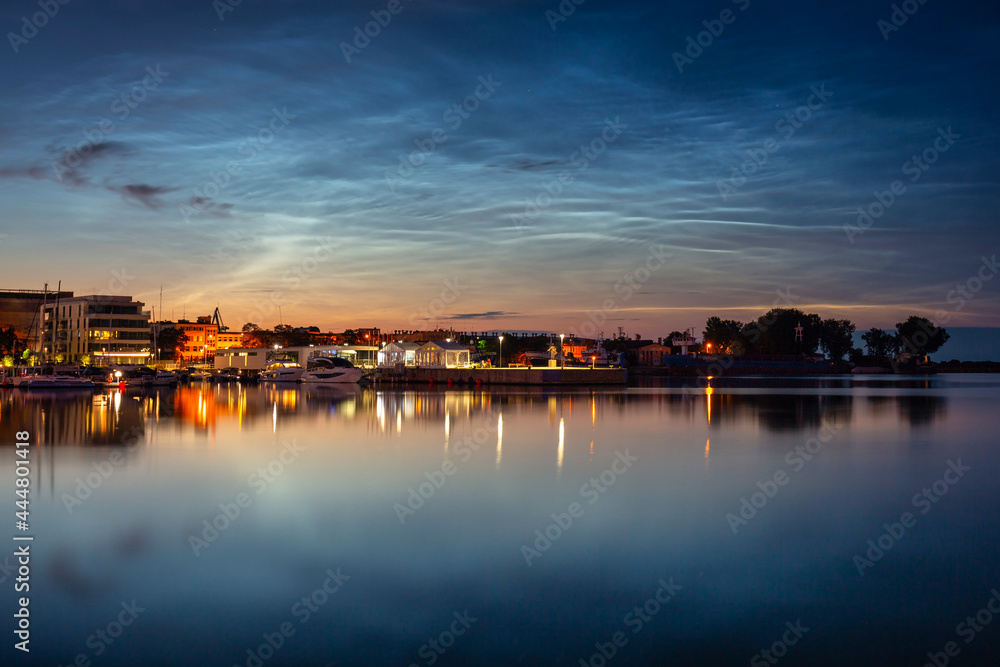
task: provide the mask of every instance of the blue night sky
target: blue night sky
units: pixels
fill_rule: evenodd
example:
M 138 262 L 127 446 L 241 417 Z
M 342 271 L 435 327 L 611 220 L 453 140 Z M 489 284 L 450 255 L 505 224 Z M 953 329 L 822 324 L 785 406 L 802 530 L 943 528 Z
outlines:
M 767 3 L 751 0 L 681 3 L 569 2 L 520 2 L 330 2 L 244 0 L 234 8 L 219 2 L 69 1 L 37 31 L 21 19 L 41 11 L 37 0 L 9 0 L 0 8 L 0 86 L 0 275 L 5 289 L 63 286 L 80 294 L 122 292 L 156 307 L 162 283 L 165 316 L 208 314 L 218 303 L 229 326 L 277 324 L 279 304 L 284 322 L 335 329 L 347 327 L 575 330 L 591 311 L 609 310 L 601 330 L 657 336 L 674 329 L 701 328 L 710 314 L 746 319 L 764 312 L 790 287 L 791 304 L 827 317 L 851 317 L 860 327 L 889 327 L 907 315 L 946 312 L 951 326 L 1000 326 L 1000 283 L 983 264 L 1000 250 L 998 106 L 1000 15 L 996 3 L 926 1 L 894 31 L 889 2 Z M 374 12 L 392 20 L 370 38 L 357 38 Z M 858 207 L 883 215 L 858 228 Z

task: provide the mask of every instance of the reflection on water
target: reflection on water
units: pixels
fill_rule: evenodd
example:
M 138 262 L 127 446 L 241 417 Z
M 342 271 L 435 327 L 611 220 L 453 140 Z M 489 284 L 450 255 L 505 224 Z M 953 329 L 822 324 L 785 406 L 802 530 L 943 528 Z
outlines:
M 684 383 L 667 381 L 653 391 L 644 386 L 630 391 L 528 388 L 504 391 L 364 388 L 356 386 L 318 387 L 289 384 L 242 385 L 236 384 L 163 387 L 100 392 L 19 391 L 7 390 L 0 394 L 0 433 L 8 443 L 14 431 L 26 427 L 39 434 L 42 444 L 113 444 L 151 424 L 175 423 L 207 436 L 221 426 L 239 431 L 269 420 L 273 427 L 286 419 L 323 413 L 347 420 L 365 419 L 382 431 L 399 429 L 404 421 L 417 420 L 432 421 L 515 406 L 544 406 L 553 425 L 563 410 L 589 409 L 593 425 L 606 412 L 624 413 L 643 406 L 691 420 L 703 419 L 717 427 L 751 422 L 775 432 L 817 429 L 827 420 L 851 421 L 854 408 L 863 404 L 866 418 L 885 419 L 893 409 L 913 427 L 928 427 L 945 414 L 948 397 L 942 391 L 953 386 L 962 386 L 962 381 L 937 378 L 900 380 L 837 378 L 718 378 Z
M 32 463 L 33 529 L 37 532 L 33 618 L 37 621 L 38 661 L 69 665 L 80 652 L 99 664 L 86 639 L 134 598 L 148 611 L 98 659 L 101 665 L 247 665 L 249 650 L 284 621 L 295 621 L 296 634 L 264 665 L 427 664 L 420 647 L 446 630 L 454 613 L 467 611 L 480 620 L 441 657 L 441 664 L 579 664 L 623 627 L 624 615 L 655 593 L 660 577 L 684 586 L 676 598 L 621 649 L 613 664 L 745 664 L 799 618 L 811 629 L 788 664 L 896 664 L 901 654 L 914 665 L 948 641 L 957 620 L 979 609 L 997 584 L 1000 455 L 995 446 L 1000 382 L 990 377 L 717 379 L 694 387 L 677 382 L 609 390 L 525 388 L 490 391 L 414 388 L 209 385 L 100 393 L 0 392 L 0 439 L 11 444 L 14 430 L 29 430 L 40 446 Z M 917 524 L 861 578 L 852 559 L 906 510 L 918 514 Z M 302 625 L 291 614 L 292 605 L 322 585 L 327 569 L 339 567 L 352 578 Z M 972 469 L 924 516 L 911 499 L 958 459 Z M 790 478 L 734 533 L 727 518 L 780 471 Z M 999 647 L 985 632 L 963 656 L 971 664 Z M 0 481 L 8 489 L 14 473 L 6 456 Z M 521 552 L 525 544 L 541 553 L 529 566 Z M 571 523 L 564 516 L 575 501 L 584 509 Z M 821 447 L 806 459 L 800 452 L 812 440 Z M 634 466 L 612 468 L 627 453 Z M 192 535 L 206 543 L 195 553 Z M 135 431 L 138 444 L 122 448 Z M 833 435 L 819 444 L 824 427 Z

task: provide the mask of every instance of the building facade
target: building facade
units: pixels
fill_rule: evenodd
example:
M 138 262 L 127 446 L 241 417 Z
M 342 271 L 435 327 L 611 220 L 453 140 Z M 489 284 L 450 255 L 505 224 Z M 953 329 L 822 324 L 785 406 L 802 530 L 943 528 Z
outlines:
M 157 332 L 169 328 L 175 328 L 186 334 L 188 339 L 185 343 L 179 346 L 177 352 L 178 361 L 182 363 L 213 363 L 216 351 L 236 347 L 241 347 L 243 343 L 243 336 L 241 332 L 220 331 L 217 323 L 212 322 L 212 316 L 199 316 L 195 322 L 184 319 L 174 322 L 166 321 L 158 322 L 153 325 Z
M 105 295 L 89 295 L 61 299 L 42 305 L 39 310 L 40 327 L 33 338 L 33 348 L 46 362 L 69 363 L 88 362 L 95 365 L 131 365 L 147 363 L 151 359 L 152 349 L 149 313 L 143 310 L 144 303 L 135 301 L 129 296 Z
M 28 341 L 36 337 L 39 323 L 39 312 L 44 302 L 53 302 L 57 299 L 68 299 L 73 297 L 73 291 L 65 291 L 59 292 L 36 290 L 0 290 L 0 327 L 13 326 L 16 334 L 22 341 Z

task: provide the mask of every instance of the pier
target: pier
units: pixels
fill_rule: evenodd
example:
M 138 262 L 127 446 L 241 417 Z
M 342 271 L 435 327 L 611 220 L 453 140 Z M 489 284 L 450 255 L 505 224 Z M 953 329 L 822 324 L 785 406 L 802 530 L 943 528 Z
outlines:
M 377 381 L 384 382 L 459 385 L 624 385 L 627 380 L 627 370 L 622 368 L 465 368 L 407 368 L 400 371 L 381 372 Z

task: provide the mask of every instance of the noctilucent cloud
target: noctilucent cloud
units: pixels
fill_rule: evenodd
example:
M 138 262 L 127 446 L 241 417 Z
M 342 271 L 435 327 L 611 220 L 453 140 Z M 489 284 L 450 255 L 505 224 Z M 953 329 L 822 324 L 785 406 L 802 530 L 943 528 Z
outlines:
M 386 329 L 443 325 L 465 330 L 504 328 L 571 331 L 595 319 L 607 335 L 618 329 L 650 336 L 701 325 L 710 314 L 748 320 L 776 303 L 855 320 L 859 328 L 886 327 L 914 312 L 953 326 L 1000 326 L 997 270 L 1000 155 L 996 86 L 1000 17 L 996 3 L 909 0 L 899 3 L 700 2 L 378 0 L 365 2 L 11 0 L 0 8 L 2 87 L 0 102 L 0 259 L 4 288 L 54 289 L 56 281 L 79 294 L 121 292 L 157 306 L 163 288 L 163 317 L 208 314 L 218 304 L 229 326 L 283 321 L 326 329 L 375 325 Z

